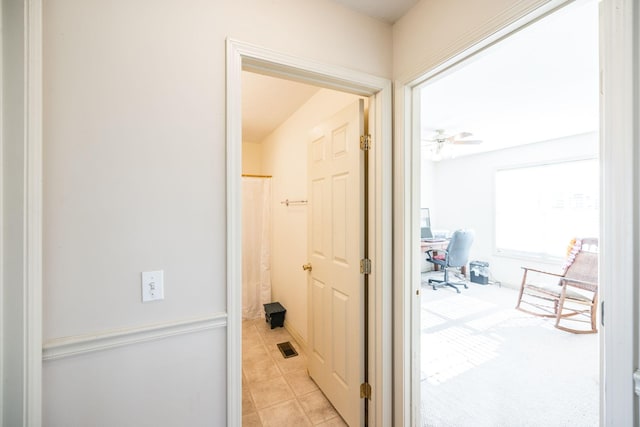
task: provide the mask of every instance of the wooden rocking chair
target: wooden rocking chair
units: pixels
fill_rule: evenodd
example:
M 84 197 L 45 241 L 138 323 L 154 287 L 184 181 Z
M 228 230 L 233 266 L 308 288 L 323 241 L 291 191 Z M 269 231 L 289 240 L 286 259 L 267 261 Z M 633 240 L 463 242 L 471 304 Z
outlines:
M 596 238 L 586 238 L 576 239 L 565 263 L 563 274 L 554 273 L 523 267 L 524 272 L 516 309 L 538 316 L 556 319 L 555 324 L 556 328 L 574 333 L 597 333 L 596 319 L 598 295 L 598 242 Z M 578 329 L 565 326 L 570 322 L 585 322 L 590 324 L 590 329 Z M 556 278 L 560 280 L 549 283 L 548 278 Z

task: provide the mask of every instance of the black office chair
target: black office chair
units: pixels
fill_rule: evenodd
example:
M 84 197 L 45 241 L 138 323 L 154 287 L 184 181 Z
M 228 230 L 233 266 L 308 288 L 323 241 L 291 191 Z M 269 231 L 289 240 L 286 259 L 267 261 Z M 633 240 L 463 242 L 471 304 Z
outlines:
M 455 289 L 457 293 L 460 293 L 458 286 L 461 285 L 468 289 L 466 282 L 451 282 L 449 279 L 449 268 L 460 268 L 467 265 L 470 249 L 474 239 L 475 234 L 473 230 L 458 230 L 453 233 L 446 250 L 427 250 L 427 261 L 439 266 L 444 270 L 444 280 L 433 279 L 429 279 L 428 282 L 435 291 L 437 287 L 447 286 Z

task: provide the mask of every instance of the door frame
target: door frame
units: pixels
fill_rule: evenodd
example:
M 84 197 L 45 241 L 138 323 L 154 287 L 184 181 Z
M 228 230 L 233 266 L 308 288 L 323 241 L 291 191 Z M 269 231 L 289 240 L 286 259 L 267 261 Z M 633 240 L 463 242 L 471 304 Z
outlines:
M 373 266 L 370 281 L 373 287 L 369 301 L 370 310 L 369 319 L 371 335 L 369 346 L 370 383 L 373 390 L 373 396 L 370 406 L 371 425 L 391 425 L 392 395 L 391 294 L 391 231 L 392 227 L 391 206 L 392 168 L 391 151 L 391 84 L 390 80 L 357 71 L 285 54 L 234 39 L 227 39 L 226 84 L 226 122 L 227 256 L 227 412 L 227 425 L 241 425 L 242 413 L 242 365 L 241 361 L 242 307 L 242 290 L 241 197 L 242 150 L 241 83 L 241 72 L 245 70 L 370 97 L 370 108 L 374 109 L 375 118 L 374 129 L 369 129 L 373 139 L 373 147 L 370 153 L 370 252 Z
M 600 282 L 617 284 L 604 287 L 601 300 L 606 303 L 606 327 L 600 327 L 600 425 L 636 425 L 639 420 L 637 399 L 633 394 L 634 387 L 632 374 L 640 362 L 637 309 L 640 305 L 640 296 L 634 290 L 640 276 L 640 269 L 635 262 L 640 250 L 640 225 L 637 219 L 640 215 L 640 181 L 638 147 L 640 137 L 639 114 L 639 64 L 633 54 L 640 45 L 635 33 L 640 27 L 640 13 L 633 5 L 633 0 L 602 0 L 600 5 L 601 95 L 600 167 L 601 171 L 601 254 Z M 457 65 L 464 60 L 573 1 L 553 0 L 547 2 L 540 1 L 536 9 L 519 17 L 485 39 L 479 40 L 473 35 L 463 44 L 466 48 L 451 47 L 445 54 L 447 59 L 429 68 L 420 70 L 397 80 L 395 86 L 394 183 L 394 282 L 399 283 L 394 292 L 394 347 L 398 349 L 394 357 L 394 425 L 420 425 L 419 380 L 420 376 L 419 343 L 420 275 L 419 237 L 420 157 L 419 124 L 414 122 L 414 113 L 419 110 L 419 100 L 413 96 L 413 90 L 422 83 Z
M 21 230 L 15 233 L 7 233 L 0 228 L 0 296 L 10 293 L 16 296 L 15 312 L 6 314 L 0 301 L 0 348 L 7 348 L 4 344 L 9 336 L 21 344 L 8 347 L 10 351 L 0 351 L 0 376 L 3 380 L 0 386 L 0 423 L 7 418 L 24 426 L 37 427 L 42 424 L 42 256 L 43 249 L 42 214 L 42 196 L 43 192 L 42 171 L 43 148 L 42 131 L 43 94 L 42 89 L 42 0 L 26 0 L 10 10 L 3 1 L 0 5 L 0 16 L 12 16 L 14 26 L 3 26 L 0 38 L 3 44 L 9 44 L 14 52 L 15 78 L 21 86 L 21 90 L 11 95 L 2 90 L 7 83 L 4 71 L 6 57 L 0 58 L 0 98 L 3 119 L 6 109 L 16 106 L 22 110 L 13 116 L 20 118 L 11 122 L 0 121 L 0 161 L 4 161 L 4 153 L 8 148 L 23 155 L 22 162 L 14 166 L 13 172 L 0 174 L 0 209 L 17 209 L 16 220 L 21 226 Z M 19 254 L 12 253 L 12 272 L 5 265 L 9 251 L 21 250 Z M 10 197 L 20 204 L 7 203 Z M 5 376 L 6 371 L 14 374 L 9 378 Z
M 601 335 L 600 423 L 607 426 L 638 425 L 640 421 L 638 410 L 638 382 L 634 393 L 634 379 L 631 373 L 638 373 L 640 334 L 637 315 L 640 304 L 640 295 L 637 291 L 640 269 L 637 261 L 640 249 L 640 225 L 638 221 L 640 213 L 640 175 L 638 171 L 640 139 L 640 67 L 637 54 L 640 48 L 640 9 L 636 0 L 602 0 L 600 4 L 601 119 L 600 134 L 601 169 L 601 205 L 600 282 L 612 285 L 604 287 L 601 300 L 604 307 L 604 324 Z

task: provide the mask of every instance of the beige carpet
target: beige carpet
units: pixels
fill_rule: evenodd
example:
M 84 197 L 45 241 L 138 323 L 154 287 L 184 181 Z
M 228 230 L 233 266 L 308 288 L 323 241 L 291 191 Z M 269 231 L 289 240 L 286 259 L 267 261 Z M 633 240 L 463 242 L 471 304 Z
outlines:
M 555 329 L 551 320 L 532 316 L 514 309 L 518 292 L 510 288 L 469 283 L 469 289 L 461 288 L 461 295 L 450 288 L 441 288 L 435 291 L 425 283 L 428 275 L 437 273 L 425 273 L 423 277 L 422 293 L 421 346 L 421 413 L 423 426 L 473 427 L 562 426 L 597 426 L 599 405 L 598 334 L 577 335 Z

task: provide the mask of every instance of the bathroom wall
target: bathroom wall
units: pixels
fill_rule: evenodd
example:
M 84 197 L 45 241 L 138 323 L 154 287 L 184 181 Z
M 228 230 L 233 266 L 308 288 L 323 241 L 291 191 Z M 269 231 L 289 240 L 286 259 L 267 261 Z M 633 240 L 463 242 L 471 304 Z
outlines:
M 281 202 L 285 200 L 304 200 L 308 199 L 307 182 L 307 144 L 310 140 L 310 132 L 312 128 L 344 107 L 357 100 L 357 96 L 325 89 L 317 93 L 285 122 L 263 141 L 263 172 L 272 175 L 273 222 L 272 253 L 272 294 L 274 301 L 279 301 L 287 309 L 286 318 L 286 326 L 303 345 L 307 341 L 307 273 L 301 269 L 307 261 L 307 207 L 303 205 L 287 206 Z
M 246 141 L 242 143 L 242 173 L 245 174 L 262 175 L 262 144 L 258 142 L 248 142 Z

